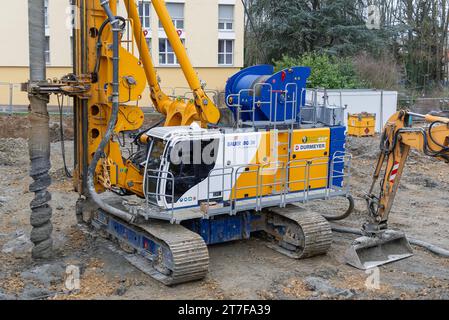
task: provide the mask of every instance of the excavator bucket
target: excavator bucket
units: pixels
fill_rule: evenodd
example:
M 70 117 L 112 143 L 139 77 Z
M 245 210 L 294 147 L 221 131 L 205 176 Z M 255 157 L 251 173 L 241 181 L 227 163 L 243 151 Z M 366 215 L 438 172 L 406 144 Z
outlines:
M 397 231 L 387 230 L 374 237 L 363 236 L 355 239 L 350 248 L 346 251 L 345 258 L 347 263 L 359 269 L 365 270 L 392 262 L 407 258 L 413 255 L 412 249 L 404 233 Z

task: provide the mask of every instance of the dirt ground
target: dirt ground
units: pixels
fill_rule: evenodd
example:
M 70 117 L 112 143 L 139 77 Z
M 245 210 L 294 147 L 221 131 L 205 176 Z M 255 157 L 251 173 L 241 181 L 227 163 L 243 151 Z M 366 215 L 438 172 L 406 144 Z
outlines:
M 54 259 L 37 263 L 30 259 L 31 244 L 29 240 L 29 204 L 33 196 L 28 190 L 30 180 L 27 141 L 14 134 L 14 128 L 23 128 L 20 121 L 27 121 L 24 117 L 15 119 L 2 117 L 0 146 L 0 299 L 449 299 L 449 259 L 441 258 L 417 247 L 413 257 L 380 268 L 380 282 L 378 288 L 370 288 L 365 285 L 370 275 L 346 265 L 343 256 L 346 248 L 356 236 L 334 233 L 334 241 L 328 255 L 299 261 L 290 259 L 266 247 L 264 241 L 258 238 L 219 245 L 210 246 L 210 271 L 205 280 L 171 287 L 164 286 L 128 264 L 111 244 L 78 226 L 75 217 L 75 205 L 78 195 L 73 192 L 70 180 L 65 177 L 62 167 L 61 147 L 59 142 L 52 143 L 52 198 L 55 251 Z M 449 248 L 448 182 L 449 167 L 443 163 L 433 161 L 413 153 L 407 166 L 399 193 L 390 217 L 390 227 L 403 230 L 410 236 Z M 362 196 L 368 189 L 378 147 L 378 137 L 372 138 L 349 138 L 348 148 L 353 153 L 351 186 L 356 202 L 355 212 L 339 225 L 360 227 L 365 217 L 365 204 Z M 65 288 L 68 266 L 77 266 L 80 271 L 80 292 L 70 293 Z M 337 199 L 332 202 L 313 202 L 307 205 L 318 211 L 344 210 L 346 203 Z M 69 165 L 72 160 L 73 142 L 67 141 L 66 146 Z M 7 122 L 9 129 L 4 130 Z

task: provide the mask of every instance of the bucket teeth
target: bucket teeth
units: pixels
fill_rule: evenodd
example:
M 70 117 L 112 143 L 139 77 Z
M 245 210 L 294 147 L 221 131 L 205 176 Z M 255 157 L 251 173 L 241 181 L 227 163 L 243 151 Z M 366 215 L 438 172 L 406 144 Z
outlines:
M 402 232 L 390 230 L 386 230 L 378 235 L 372 237 L 364 236 L 357 238 L 348 249 L 345 254 L 346 263 L 362 270 L 366 270 L 372 268 L 403 259 L 407 258 L 413 255 L 413 251 L 404 233 Z

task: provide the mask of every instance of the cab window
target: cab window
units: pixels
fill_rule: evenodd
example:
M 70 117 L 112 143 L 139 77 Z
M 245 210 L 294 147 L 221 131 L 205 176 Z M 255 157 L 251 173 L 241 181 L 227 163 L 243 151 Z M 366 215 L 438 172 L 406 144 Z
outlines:
M 174 182 L 174 202 L 176 202 L 189 190 L 203 181 L 208 177 L 209 173 L 215 166 L 218 149 L 219 140 L 213 139 L 204 140 L 184 141 L 177 143 L 174 147 L 170 149 L 169 156 L 170 162 L 169 171 L 173 174 Z M 169 179 L 167 182 L 166 195 L 172 195 L 172 183 Z M 169 198 L 167 202 L 171 202 Z

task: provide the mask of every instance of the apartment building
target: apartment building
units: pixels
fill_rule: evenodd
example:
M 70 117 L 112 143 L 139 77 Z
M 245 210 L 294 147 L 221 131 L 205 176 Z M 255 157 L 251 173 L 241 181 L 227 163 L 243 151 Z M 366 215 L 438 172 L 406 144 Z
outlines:
M 244 55 L 244 9 L 240 0 L 166 0 L 166 5 L 191 60 L 201 80 L 206 82 L 208 90 L 223 90 L 227 78 L 243 67 Z M 0 5 L 0 27 L 3 31 L 0 35 L 3 50 L 0 51 L 0 106 L 8 104 L 10 89 L 6 83 L 24 83 L 29 77 L 27 0 L 16 0 L 14 1 L 2 1 Z M 68 0 L 46 0 L 46 46 L 47 78 L 57 78 L 72 71 L 72 38 L 73 8 Z M 169 93 L 184 94 L 188 87 L 174 53 L 150 1 L 135 1 L 138 5 L 146 39 L 163 88 Z M 13 104 L 24 105 L 28 104 L 26 94 L 20 92 L 17 85 L 13 90 Z M 126 15 L 124 2 L 120 0 L 118 13 Z M 148 94 L 144 95 L 141 105 L 150 105 Z

